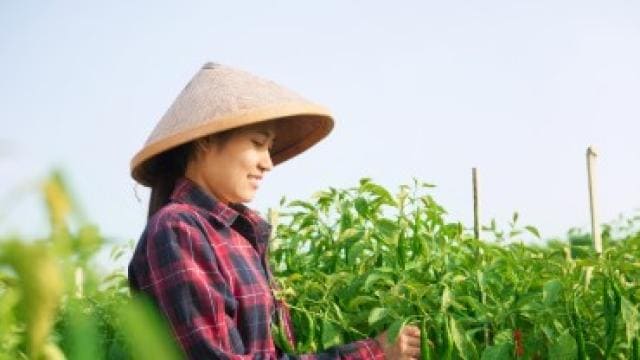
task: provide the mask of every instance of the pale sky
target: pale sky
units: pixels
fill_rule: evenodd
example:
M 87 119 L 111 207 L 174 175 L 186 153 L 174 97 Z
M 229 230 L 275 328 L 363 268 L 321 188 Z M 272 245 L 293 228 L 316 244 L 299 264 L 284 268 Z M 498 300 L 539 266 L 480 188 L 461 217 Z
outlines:
M 602 221 L 611 221 L 621 213 L 631 214 L 640 207 L 640 3 L 628 1 L 321 1 L 146 1 L 77 2 L 69 1 L 4 1 L 0 4 L 0 235 L 13 231 L 29 236 L 46 234 L 46 216 L 36 192 L 12 195 L 46 175 L 53 166 L 62 166 L 88 216 L 108 236 L 119 241 L 138 239 L 146 221 L 148 189 L 138 186 L 141 203 L 136 199 L 128 163 L 181 89 L 205 61 L 213 61 L 239 68 L 280 83 L 333 110 L 337 122 L 334 131 L 316 147 L 277 167 L 266 178 L 251 207 L 264 213 L 283 196 L 306 199 L 324 187 L 353 187 L 361 177 L 369 177 L 395 192 L 400 184 L 411 184 L 412 176 L 438 185 L 433 195 L 450 212 L 450 219 L 472 224 L 471 167 L 479 167 L 482 220 L 506 222 L 516 210 L 524 223 L 536 225 L 544 237 L 561 236 L 571 227 L 589 225 L 585 150 L 593 144 L 600 153 L 597 166 L 599 206 Z

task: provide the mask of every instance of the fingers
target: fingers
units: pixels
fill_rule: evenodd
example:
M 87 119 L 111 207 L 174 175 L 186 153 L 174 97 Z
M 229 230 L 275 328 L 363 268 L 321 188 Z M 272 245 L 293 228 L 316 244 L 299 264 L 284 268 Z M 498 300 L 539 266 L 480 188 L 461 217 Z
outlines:
M 404 339 L 406 345 L 411 347 L 415 347 L 419 348 L 420 346 L 420 341 L 419 337 L 418 339 L 411 337 L 406 337 L 405 340 Z
M 400 354 L 404 356 L 413 357 L 418 357 L 420 354 L 420 349 L 418 345 L 418 347 L 409 345 L 408 344 L 404 344 L 400 346 Z
M 418 327 L 412 326 L 405 326 L 401 331 L 398 341 L 400 356 L 401 354 L 401 358 L 412 359 L 417 359 L 420 354 L 420 331 Z
M 396 340 L 393 344 L 388 344 L 386 337 L 387 333 L 385 332 L 378 336 L 379 342 L 383 347 L 387 359 L 406 360 L 416 360 L 420 358 L 420 330 L 417 326 L 407 325 L 401 329 Z
M 415 342 L 411 340 L 405 339 L 399 344 L 401 350 L 414 349 L 418 349 L 420 348 L 420 344 L 418 340 L 418 342 Z
M 420 330 L 417 326 L 411 325 L 407 325 L 402 328 L 401 333 L 403 335 L 404 335 L 415 338 L 420 338 Z

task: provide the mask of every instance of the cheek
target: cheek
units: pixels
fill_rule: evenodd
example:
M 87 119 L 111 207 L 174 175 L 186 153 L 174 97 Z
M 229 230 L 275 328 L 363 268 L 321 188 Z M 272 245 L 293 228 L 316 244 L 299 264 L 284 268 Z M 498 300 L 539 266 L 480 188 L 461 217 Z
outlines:
M 237 158 L 238 169 L 244 172 L 246 176 L 255 172 L 257 169 L 259 161 L 259 155 L 255 150 L 248 149 L 240 154 Z

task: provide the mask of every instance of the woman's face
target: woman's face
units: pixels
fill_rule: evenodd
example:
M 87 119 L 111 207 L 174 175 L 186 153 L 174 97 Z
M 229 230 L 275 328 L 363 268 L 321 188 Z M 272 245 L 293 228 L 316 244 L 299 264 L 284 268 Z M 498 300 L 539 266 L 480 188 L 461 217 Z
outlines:
M 215 143 L 190 162 L 187 168 L 186 176 L 198 184 L 218 200 L 227 203 L 243 203 L 252 201 L 265 173 L 273 168 L 270 152 L 275 136 L 275 128 L 271 123 L 252 125 L 234 130 L 223 144 Z

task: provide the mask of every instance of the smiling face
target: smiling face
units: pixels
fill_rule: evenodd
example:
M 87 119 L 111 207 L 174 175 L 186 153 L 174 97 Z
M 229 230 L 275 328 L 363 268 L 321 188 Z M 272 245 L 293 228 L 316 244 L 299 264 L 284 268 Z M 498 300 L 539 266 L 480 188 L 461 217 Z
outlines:
M 222 143 L 213 142 L 210 146 L 204 147 L 187 166 L 185 176 L 193 181 L 218 200 L 227 203 L 246 203 L 253 199 L 264 175 L 273 168 L 270 152 L 275 136 L 275 127 L 268 123 L 261 123 L 233 130 L 227 139 Z

